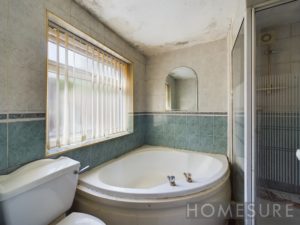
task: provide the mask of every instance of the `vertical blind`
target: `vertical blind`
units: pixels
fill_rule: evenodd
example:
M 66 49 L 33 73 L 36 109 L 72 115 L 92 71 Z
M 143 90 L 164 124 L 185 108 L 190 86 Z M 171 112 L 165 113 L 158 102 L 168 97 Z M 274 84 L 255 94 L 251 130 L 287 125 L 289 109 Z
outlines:
M 128 131 L 128 64 L 120 59 L 110 54 L 105 51 L 59 26 L 54 23 L 49 22 L 48 29 L 48 62 L 47 66 L 48 70 L 47 95 L 47 146 L 48 150 L 85 142 L 92 140 L 101 140 Z

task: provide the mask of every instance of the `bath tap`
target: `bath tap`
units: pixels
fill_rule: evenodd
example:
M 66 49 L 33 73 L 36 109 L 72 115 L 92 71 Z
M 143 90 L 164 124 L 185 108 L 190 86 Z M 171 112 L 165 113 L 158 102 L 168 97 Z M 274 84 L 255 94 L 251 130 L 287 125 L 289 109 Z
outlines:
M 192 183 L 193 182 L 191 173 L 184 173 L 184 175 L 186 179 L 187 182 Z
M 175 177 L 176 176 L 167 176 L 168 179 L 171 186 L 176 186 Z

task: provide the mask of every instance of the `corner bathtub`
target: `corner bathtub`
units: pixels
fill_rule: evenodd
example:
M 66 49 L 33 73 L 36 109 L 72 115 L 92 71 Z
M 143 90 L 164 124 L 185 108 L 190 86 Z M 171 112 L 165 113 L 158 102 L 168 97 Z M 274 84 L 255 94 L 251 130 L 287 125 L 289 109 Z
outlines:
M 198 224 L 206 225 L 212 225 L 225 224 L 225 219 L 214 217 L 210 218 L 201 216 L 200 207 L 207 203 L 219 203 L 226 204 L 230 202 L 229 166 L 226 157 L 222 155 L 217 155 L 181 150 L 177 150 L 163 147 L 145 146 L 99 166 L 81 175 L 79 179 L 79 183 L 74 203 L 74 210 L 91 214 L 100 218 L 108 225 L 190 225 Z M 197 203 L 198 214 L 198 218 L 195 218 L 195 211 L 191 211 L 192 218 L 187 217 L 187 203 Z M 170 186 L 167 176 L 173 174 L 176 178 L 176 186 Z M 192 174 L 193 183 L 188 183 L 182 173 L 189 172 Z M 195 204 L 190 204 L 190 209 L 195 208 Z

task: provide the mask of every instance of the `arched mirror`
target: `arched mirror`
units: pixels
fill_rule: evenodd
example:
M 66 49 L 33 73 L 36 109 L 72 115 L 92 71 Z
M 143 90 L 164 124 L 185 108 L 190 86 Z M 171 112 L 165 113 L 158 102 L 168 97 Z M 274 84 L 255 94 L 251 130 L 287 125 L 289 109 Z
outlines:
M 166 79 L 165 87 L 166 101 L 166 110 L 171 111 L 197 111 L 198 105 L 197 107 L 198 86 L 197 75 L 193 69 L 186 67 L 178 67 L 169 73 Z

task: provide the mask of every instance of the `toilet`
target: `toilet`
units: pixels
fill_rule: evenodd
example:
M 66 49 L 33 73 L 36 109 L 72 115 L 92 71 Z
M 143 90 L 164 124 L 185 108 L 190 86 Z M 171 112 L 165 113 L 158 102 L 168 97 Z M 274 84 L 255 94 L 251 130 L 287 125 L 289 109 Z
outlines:
M 47 225 L 51 224 L 62 225 L 106 225 L 101 220 L 93 216 L 87 214 L 75 212 L 65 217 L 65 213 L 71 208 L 75 194 L 78 179 L 78 175 L 80 166 L 79 162 L 66 157 L 61 157 L 57 159 L 43 159 L 30 163 L 7 175 L 0 176 L 0 225 Z M 64 218 L 57 222 L 52 222 L 61 217 Z

